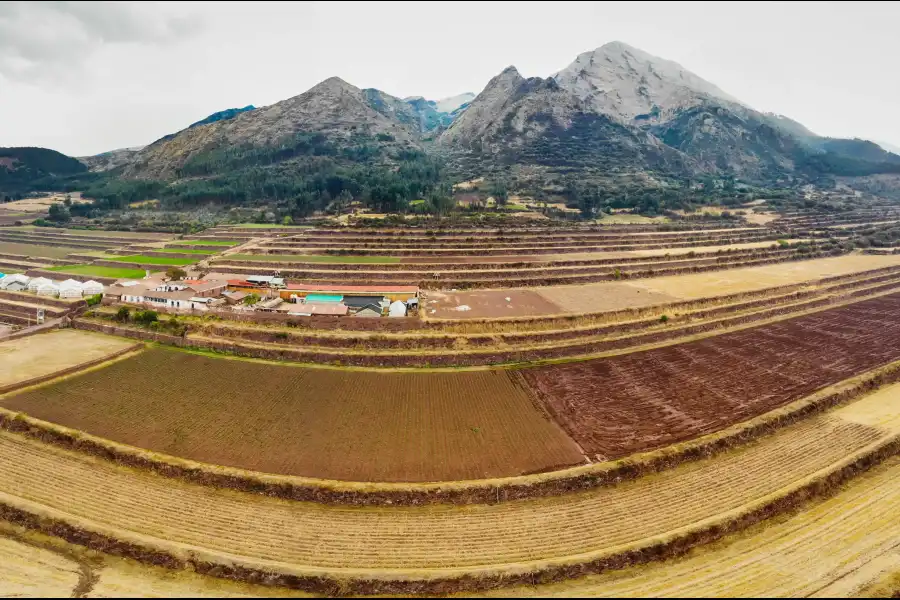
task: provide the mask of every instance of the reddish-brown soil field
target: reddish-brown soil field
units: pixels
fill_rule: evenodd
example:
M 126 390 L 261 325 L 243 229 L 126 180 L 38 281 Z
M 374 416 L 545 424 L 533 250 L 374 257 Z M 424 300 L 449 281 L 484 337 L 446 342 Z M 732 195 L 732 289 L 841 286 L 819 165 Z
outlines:
M 551 315 L 566 312 L 557 305 L 535 291 L 506 289 L 507 290 L 493 290 L 450 292 L 429 291 L 424 306 L 426 316 L 431 318 L 466 319 Z M 456 309 L 461 306 L 468 306 L 469 310 L 461 311 Z
M 900 293 L 807 316 L 685 344 L 598 360 L 526 370 L 522 373 L 558 420 L 590 457 L 615 458 L 664 446 L 718 430 L 794 401 L 816 390 L 900 358 Z
M 206 357 L 172 350 L 154 349 L 104 368 L 1 400 L 2 406 L 127 444 L 210 463 L 275 473 L 358 481 L 435 481 L 508 476 L 565 467 L 585 461 L 576 444 L 538 407 L 515 373 L 500 371 L 449 373 L 383 373 L 312 369 Z

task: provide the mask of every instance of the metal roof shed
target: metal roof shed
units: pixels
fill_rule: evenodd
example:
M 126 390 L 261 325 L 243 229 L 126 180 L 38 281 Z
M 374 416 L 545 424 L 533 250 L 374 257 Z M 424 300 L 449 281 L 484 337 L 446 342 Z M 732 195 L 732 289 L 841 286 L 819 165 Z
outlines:
M 345 298 L 341 295 L 319 294 L 308 294 L 305 298 L 306 304 L 323 303 L 341 303 Z

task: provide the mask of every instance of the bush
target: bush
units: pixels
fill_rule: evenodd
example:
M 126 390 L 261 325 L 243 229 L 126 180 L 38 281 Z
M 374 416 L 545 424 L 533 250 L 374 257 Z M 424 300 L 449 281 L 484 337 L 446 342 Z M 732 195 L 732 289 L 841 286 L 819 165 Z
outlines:
M 669 317 L 665 314 L 660 317 L 660 322 L 664 324 L 668 322 L 669 321 Z
M 131 312 L 128 307 L 123 306 L 118 309 L 115 318 L 115 320 L 121 323 L 126 322 L 130 320 Z
M 146 327 L 151 326 L 159 321 L 158 314 L 156 311 L 150 310 L 146 310 L 142 311 L 137 311 L 134 316 L 134 321 Z
M 88 297 L 86 301 L 88 306 L 94 306 L 98 305 L 102 302 L 102 298 L 103 298 L 102 294 L 99 294 Z

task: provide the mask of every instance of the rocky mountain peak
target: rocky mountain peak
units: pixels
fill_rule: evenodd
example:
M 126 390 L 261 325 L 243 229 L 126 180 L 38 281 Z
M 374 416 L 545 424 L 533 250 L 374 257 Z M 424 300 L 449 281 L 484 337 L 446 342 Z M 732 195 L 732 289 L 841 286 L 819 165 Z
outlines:
M 677 63 L 657 57 L 619 41 L 615 41 L 579 55 L 572 64 L 552 76 L 563 88 L 569 90 L 598 112 L 608 115 L 622 122 L 638 120 L 656 120 L 711 99 L 732 104 L 741 104 L 717 87 L 689 71 Z

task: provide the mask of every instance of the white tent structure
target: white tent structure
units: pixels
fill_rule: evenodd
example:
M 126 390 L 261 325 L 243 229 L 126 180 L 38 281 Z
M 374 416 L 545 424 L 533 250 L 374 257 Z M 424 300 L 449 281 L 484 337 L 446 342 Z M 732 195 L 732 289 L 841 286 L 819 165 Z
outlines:
M 38 296 L 54 297 L 58 296 L 60 291 L 58 286 L 52 282 L 44 284 L 38 288 L 36 292 Z
M 36 293 L 38 288 L 43 285 L 48 283 L 52 283 L 52 280 L 42 277 L 37 277 L 32 279 L 28 284 L 27 290 L 32 293 Z
M 397 300 L 390 305 L 389 310 L 389 317 L 405 317 L 407 314 L 407 307 L 405 303 L 399 300 Z
M 60 298 L 65 298 L 69 299 L 76 298 L 81 298 L 83 294 L 83 284 L 79 281 L 69 279 L 59 284 L 59 294 Z
M 0 289 L 7 291 L 23 291 L 27 290 L 28 284 L 30 282 L 30 278 L 21 274 L 17 274 L 13 275 L 8 275 L 1 280 L 0 281 Z
M 84 296 L 93 296 L 103 294 L 105 290 L 103 285 L 101 283 L 91 280 L 83 283 L 82 286 Z

